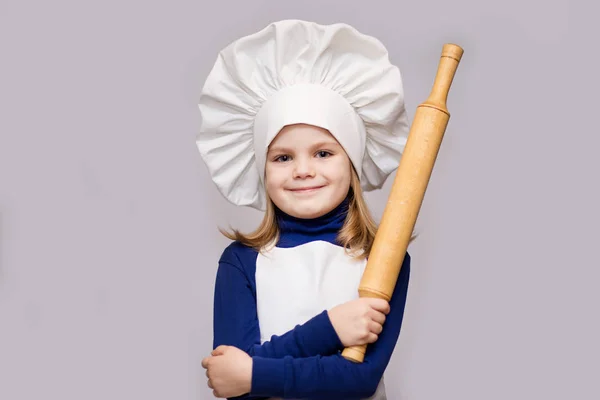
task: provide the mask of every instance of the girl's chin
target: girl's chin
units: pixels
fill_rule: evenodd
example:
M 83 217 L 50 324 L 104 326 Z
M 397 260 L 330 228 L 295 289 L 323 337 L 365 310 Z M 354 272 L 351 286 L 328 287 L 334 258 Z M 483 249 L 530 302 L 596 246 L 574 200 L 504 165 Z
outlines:
M 317 218 L 321 216 L 326 214 L 334 208 L 329 201 L 317 201 L 315 198 L 315 201 L 307 202 L 309 201 L 301 201 L 299 202 L 291 201 L 286 204 L 284 211 L 289 214 L 295 217 L 305 219 L 310 219 Z
M 338 194 L 334 192 L 327 186 L 304 192 L 294 192 L 286 190 L 279 192 L 275 204 L 284 212 L 294 217 L 305 219 L 310 219 L 319 217 L 327 213 L 336 207 L 340 203 L 337 202 Z

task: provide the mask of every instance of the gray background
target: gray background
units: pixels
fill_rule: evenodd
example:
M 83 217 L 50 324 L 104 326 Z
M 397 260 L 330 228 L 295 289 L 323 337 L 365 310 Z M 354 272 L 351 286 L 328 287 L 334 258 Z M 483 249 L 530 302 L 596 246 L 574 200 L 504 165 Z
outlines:
M 217 259 L 227 242 L 215 228 L 230 224 L 248 231 L 260 221 L 259 213 L 226 204 L 212 185 L 193 141 L 200 122 L 196 104 L 202 84 L 220 49 L 233 40 L 283 18 L 311 19 L 321 23 L 346 22 L 382 40 L 402 72 L 410 116 L 429 93 L 443 43 L 453 41 L 466 49 L 447 103 L 452 116 L 418 221 L 419 238 L 409 249 L 413 257 L 413 271 L 402 334 L 386 374 L 389 399 L 597 399 L 598 357 L 598 193 L 598 99 L 597 66 L 599 29 L 593 12 L 563 1 L 345 1 L 36 1 L 2 0 L 0 10 L 0 400 L 211 399 L 200 360 L 211 350 L 212 295 Z M 367 196 L 376 216 L 380 217 L 392 179 L 382 190 Z

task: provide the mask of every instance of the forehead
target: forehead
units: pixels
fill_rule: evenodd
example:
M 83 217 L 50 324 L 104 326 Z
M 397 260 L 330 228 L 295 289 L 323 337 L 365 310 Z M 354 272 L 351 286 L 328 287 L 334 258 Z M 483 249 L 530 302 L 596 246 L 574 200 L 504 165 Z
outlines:
M 295 146 L 293 147 L 309 146 L 315 143 L 328 143 L 337 144 L 337 141 L 329 131 L 320 127 L 304 124 L 295 124 L 286 126 L 278 133 L 269 146 L 269 148 L 277 146 Z

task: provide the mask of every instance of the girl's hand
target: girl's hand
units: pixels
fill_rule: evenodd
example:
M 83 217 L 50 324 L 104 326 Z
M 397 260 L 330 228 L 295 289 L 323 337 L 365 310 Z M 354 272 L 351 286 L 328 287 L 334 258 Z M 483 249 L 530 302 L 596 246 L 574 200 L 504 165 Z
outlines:
M 348 347 L 373 343 L 378 340 L 378 335 L 381 333 L 386 317 L 390 310 L 389 303 L 383 299 L 371 298 L 360 298 L 341 304 L 328 311 L 329 318 L 340 340 L 345 347 Z
M 252 370 L 252 358 L 245 352 L 233 346 L 220 346 L 211 352 L 211 357 L 207 357 L 202 360 L 202 367 L 207 370 L 206 375 L 208 379 L 207 385 L 213 390 L 213 395 L 218 398 L 227 398 L 240 396 L 250 392 L 251 388 Z

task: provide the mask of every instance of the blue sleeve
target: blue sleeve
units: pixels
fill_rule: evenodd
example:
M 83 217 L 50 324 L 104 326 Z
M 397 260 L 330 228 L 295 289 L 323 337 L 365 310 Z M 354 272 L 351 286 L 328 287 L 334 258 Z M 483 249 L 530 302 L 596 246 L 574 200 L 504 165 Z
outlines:
M 293 329 L 280 336 L 272 336 L 269 341 L 260 345 L 260 333 L 257 312 L 254 286 L 242 269 L 232 263 L 221 261 L 218 269 L 215 287 L 214 305 L 213 348 L 223 345 L 234 346 L 245 351 L 250 355 L 265 358 L 282 358 L 286 356 L 297 358 L 308 357 L 323 354 L 334 354 L 343 346 L 325 310 L 302 325 L 298 325 Z
M 288 356 L 276 359 L 257 356 L 253 356 L 253 370 L 251 395 L 290 398 L 341 400 L 368 398 L 374 394 L 392 355 L 400 333 L 404 312 L 410 274 L 410 257 L 407 252 L 390 303 L 390 312 L 387 316 L 383 331 L 376 342 L 368 346 L 363 363 L 356 363 L 346 360 L 340 354 L 299 358 Z

